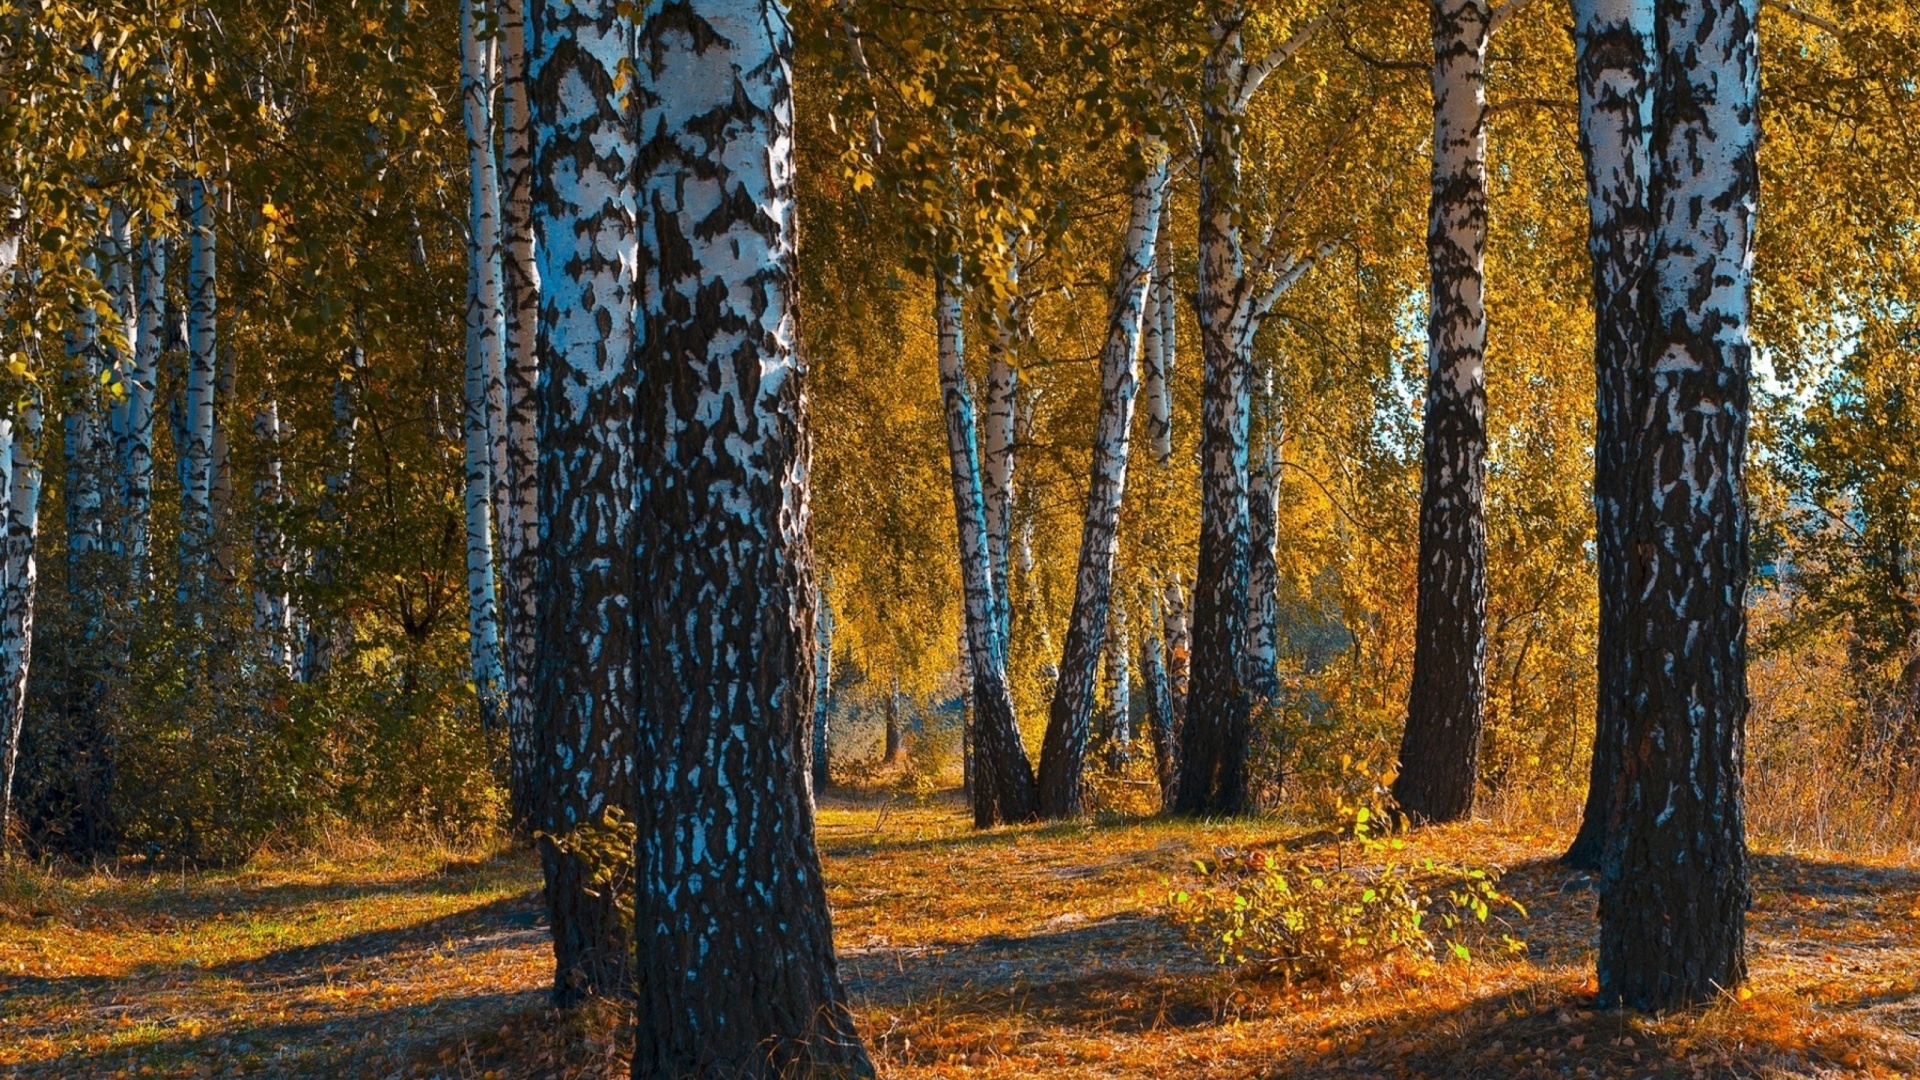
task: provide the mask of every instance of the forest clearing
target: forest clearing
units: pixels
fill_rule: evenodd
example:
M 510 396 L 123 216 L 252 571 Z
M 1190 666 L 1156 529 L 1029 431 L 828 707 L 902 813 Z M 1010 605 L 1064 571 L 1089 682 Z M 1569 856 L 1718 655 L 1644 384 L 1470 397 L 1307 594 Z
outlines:
M 1219 847 L 1298 846 L 1314 838 L 1281 822 L 1204 824 L 1120 818 L 974 834 L 954 792 L 924 802 L 883 793 L 828 798 L 819 819 L 822 850 L 851 1005 L 879 1065 L 890 1077 L 1497 1077 L 1905 1077 L 1920 1058 L 1920 874 L 1911 859 L 1756 849 L 1750 994 L 1729 995 L 1703 1012 L 1655 1018 L 1592 1010 L 1593 880 L 1555 864 L 1567 836 L 1482 823 L 1423 832 L 1411 849 L 1505 869 L 1503 884 L 1530 912 L 1503 928 L 1527 941 L 1525 956 L 1508 956 L 1494 932 L 1478 935 L 1472 961 L 1410 957 L 1339 980 L 1293 986 L 1221 971 L 1183 941 L 1164 918 L 1166 886 Z M 626 1037 L 610 1010 L 562 1023 L 545 1000 L 551 962 L 534 861 L 518 850 L 383 849 L 341 841 L 329 853 L 266 858 L 247 870 L 184 876 L 126 870 L 6 890 L 0 956 L 0 1075 L 23 1077 L 394 1077 L 460 1080 L 625 1075 Z

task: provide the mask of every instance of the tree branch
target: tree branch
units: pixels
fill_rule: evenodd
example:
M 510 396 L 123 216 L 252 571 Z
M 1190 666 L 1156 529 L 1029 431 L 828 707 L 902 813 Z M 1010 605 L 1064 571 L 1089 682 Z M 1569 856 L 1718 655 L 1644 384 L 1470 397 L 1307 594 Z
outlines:
M 1246 69 L 1239 91 L 1234 98 L 1232 112 L 1236 115 L 1243 112 L 1266 79 L 1276 70 L 1290 59 L 1313 38 L 1320 29 L 1342 5 L 1343 0 L 1335 1 L 1279 47 Z
M 1763 0 L 1765 6 L 1777 10 L 1791 18 L 1822 31 L 1838 40 L 1842 37 L 1841 28 L 1831 20 L 1806 12 L 1787 0 Z

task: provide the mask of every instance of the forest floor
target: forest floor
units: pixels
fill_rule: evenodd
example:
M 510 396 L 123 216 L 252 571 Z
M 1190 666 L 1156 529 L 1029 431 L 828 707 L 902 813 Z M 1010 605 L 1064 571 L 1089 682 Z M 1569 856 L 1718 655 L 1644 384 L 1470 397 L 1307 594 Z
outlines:
M 1400 854 L 1503 869 L 1502 887 L 1531 912 L 1498 929 L 1527 941 L 1524 956 L 1478 947 L 1468 961 L 1407 958 L 1355 972 L 1342 982 L 1292 986 L 1212 968 L 1162 919 L 1167 891 L 1222 845 L 1314 855 L 1323 840 L 1277 823 L 1199 824 L 1148 819 L 972 832 L 959 802 L 830 797 L 819 822 L 843 974 L 864 1034 L 887 1077 L 1238 1078 L 1325 1077 L 1920 1077 L 1920 864 L 1758 849 L 1749 934 L 1752 994 L 1657 1019 L 1592 1010 L 1593 882 L 1554 864 L 1564 838 L 1483 824 L 1422 830 Z M 199 873 L 13 871 L 0 878 L 0 1077 L 404 1077 L 491 1080 L 617 1073 L 622 1050 L 614 1011 L 561 1019 L 543 1005 L 550 964 L 533 859 L 524 852 L 334 845 L 326 855 L 262 857 L 239 869 Z

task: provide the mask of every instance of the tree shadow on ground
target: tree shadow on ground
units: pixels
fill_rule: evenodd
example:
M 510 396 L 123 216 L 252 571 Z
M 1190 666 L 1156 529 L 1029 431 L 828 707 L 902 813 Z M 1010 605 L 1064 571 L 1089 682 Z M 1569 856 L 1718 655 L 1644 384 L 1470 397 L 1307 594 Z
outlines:
M 20 1080 L 79 1080 L 83 1078 L 152 1075 L 272 1077 L 381 1077 L 392 1075 L 423 1056 L 423 1049 L 441 1042 L 444 1025 L 485 1023 L 500 1015 L 537 1009 L 546 1001 L 544 991 L 521 991 L 438 997 L 426 1008 L 416 1005 L 364 1010 L 307 1021 L 251 1024 L 243 1028 L 205 1028 L 198 1033 L 183 1024 L 163 1025 L 157 1037 L 144 1038 L 102 1051 L 74 1052 L 14 1069 L 9 1075 Z

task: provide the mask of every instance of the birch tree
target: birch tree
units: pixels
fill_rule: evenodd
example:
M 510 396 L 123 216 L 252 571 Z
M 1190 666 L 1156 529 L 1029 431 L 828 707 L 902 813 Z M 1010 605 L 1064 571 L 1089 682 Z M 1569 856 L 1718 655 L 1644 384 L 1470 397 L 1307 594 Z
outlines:
M 500 570 L 498 583 L 505 628 L 505 701 L 509 754 L 510 805 L 516 822 L 532 822 L 535 796 L 533 671 L 537 660 L 537 548 L 539 539 L 537 413 L 539 287 L 531 212 L 532 166 L 528 71 L 528 0 L 501 0 L 499 7 L 499 54 L 502 122 L 501 197 L 505 427 L 505 474 L 494 479 L 506 492 L 497 561 Z
M 1280 406 L 1272 370 L 1258 372 L 1250 423 L 1249 480 L 1249 587 L 1246 652 L 1248 686 L 1257 704 L 1270 710 L 1277 702 L 1280 688 L 1278 678 L 1278 600 L 1279 570 L 1277 544 L 1282 439 Z
M 1042 750 L 1039 778 L 1040 814 L 1050 818 L 1074 816 L 1082 811 L 1084 767 L 1101 650 L 1107 639 L 1113 575 L 1119 547 L 1118 527 L 1126 480 L 1138 379 L 1143 314 L 1152 276 L 1156 243 L 1165 205 L 1168 164 L 1164 147 L 1153 140 L 1142 146 L 1143 173 L 1134 183 L 1129 220 L 1117 266 L 1101 363 L 1101 392 L 1073 604 Z
M 1759 80 L 1756 0 L 1706 0 L 1658 8 L 1654 25 L 1658 68 L 1650 143 L 1649 196 L 1652 224 L 1645 350 L 1633 387 L 1626 514 L 1630 550 L 1638 553 L 1627 576 L 1623 661 L 1617 690 L 1622 754 L 1600 879 L 1599 997 L 1602 1002 L 1652 1010 L 1713 999 L 1746 979 L 1744 919 L 1749 903 L 1742 797 L 1743 744 L 1747 711 L 1745 599 L 1750 563 L 1744 460 L 1750 403 L 1753 232 L 1758 205 Z
M 1008 298 L 991 313 L 992 336 L 988 345 L 983 479 L 989 555 L 996 607 L 994 616 L 1002 636 L 1011 640 L 1010 556 L 1016 475 L 1016 423 L 1020 385 L 1013 355 L 1023 313 L 1018 294 L 1018 261 L 1011 264 L 1008 273 Z
M 833 610 L 825 587 L 817 590 L 817 610 L 815 626 L 814 699 L 811 738 L 810 772 L 812 793 L 816 796 L 827 789 L 831 782 L 830 755 L 830 699 L 833 671 L 832 659 L 834 627 Z
M 996 613 L 1001 609 L 996 594 L 978 448 L 976 413 L 964 366 L 964 332 L 958 275 L 943 267 L 935 276 L 935 315 L 938 332 L 938 359 L 958 535 L 963 595 L 963 614 L 973 689 L 974 817 L 977 827 L 1028 820 L 1037 812 L 1037 795 L 1031 764 L 1021 741 L 1007 669 L 1007 639 Z
M 270 388 L 257 407 L 253 419 L 253 437 L 263 456 L 254 487 L 255 514 L 253 608 L 255 629 L 268 664 L 290 675 L 295 671 L 293 606 L 288 589 L 292 568 L 292 554 L 282 522 L 287 508 L 288 494 L 281 450 L 286 433 L 277 402 Z
M 1450 821 L 1469 816 L 1474 802 L 1486 693 L 1486 536 L 1484 515 L 1486 438 L 1484 262 L 1486 235 L 1486 51 L 1494 14 L 1487 0 L 1434 0 L 1430 9 L 1434 52 L 1432 166 L 1427 248 L 1430 283 L 1414 663 L 1407 718 L 1393 793 L 1400 809 L 1416 821 Z
M 461 10 L 462 73 L 461 84 L 469 167 L 468 271 L 464 413 L 466 556 L 470 663 L 483 726 L 490 728 L 498 721 L 502 680 L 501 653 L 494 570 L 494 529 L 496 457 L 504 457 L 504 433 L 496 419 L 500 389 L 496 374 L 502 370 L 501 311 L 499 259 L 499 203 L 494 163 L 489 54 L 478 34 L 476 0 L 463 0 Z
M 631 589 L 634 578 L 632 411 L 634 407 L 637 297 L 636 150 L 627 109 L 634 24 L 612 0 L 574 5 L 536 1 L 529 6 L 533 160 L 532 207 L 539 275 L 539 486 L 540 508 L 538 662 L 535 671 L 540 847 L 555 945 L 555 998 L 561 1003 L 629 992 L 631 944 L 618 896 L 588 854 L 611 814 L 633 807 L 636 687 Z
M 1143 338 L 1141 351 L 1142 381 L 1146 402 L 1146 416 L 1150 443 L 1162 468 L 1172 464 L 1172 386 L 1176 356 L 1176 302 L 1172 279 L 1170 229 L 1160 231 L 1143 316 Z
M 1626 485 L 1633 379 L 1644 352 L 1646 332 L 1641 307 L 1650 231 L 1647 193 L 1655 68 L 1654 11 L 1650 0 L 1572 0 L 1580 143 L 1586 175 L 1594 325 L 1596 387 L 1593 491 L 1598 584 L 1598 687 L 1590 778 L 1581 826 L 1563 861 L 1588 871 L 1599 870 L 1622 749 L 1619 678 L 1629 640 L 1622 619 L 1627 599 Z
M 814 593 L 805 366 L 796 350 L 792 42 L 784 6 L 769 0 L 652 0 L 639 27 L 637 55 L 643 367 L 639 382 L 639 579 L 649 584 L 637 602 L 641 710 L 636 864 L 639 1004 L 633 1074 L 637 1080 L 705 1075 L 874 1075 L 838 978 L 805 771 L 813 708 Z
M 1329 15 L 1310 20 L 1275 50 L 1249 64 L 1242 36 L 1247 10 L 1234 4 L 1209 15 L 1210 50 L 1204 62 L 1199 153 L 1199 265 L 1194 307 L 1199 323 L 1203 365 L 1200 544 L 1192 607 L 1192 690 L 1183 719 L 1175 809 L 1188 814 L 1240 814 L 1254 810 L 1247 774 L 1250 700 L 1245 653 L 1250 564 L 1249 422 L 1253 339 L 1275 303 L 1330 247 L 1326 244 L 1304 254 L 1287 247 L 1281 219 L 1266 231 L 1249 260 L 1243 238 L 1241 123 L 1250 102 L 1266 79 L 1310 41 Z
M 181 476 L 180 602 L 191 610 L 206 598 L 214 538 L 213 490 L 217 328 L 216 270 L 217 262 L 211 186 L 206 178 L 196 174 L 186 183 L 185 212 L 189 238 L 186 296 L 187 341 L 185 395 L 179 432 L 181 444 L 176 449 Z
M 38 521 L 42 476 L 38 458 L 42 419 L 38 406 L 30 401 L 3 428 L 7 445 L 7 495 L 4 549 L 0 554 L 0 648 L 0 752 L 0 845 L 12 837 L 16 779 L 32 655 L 37 568 Z

